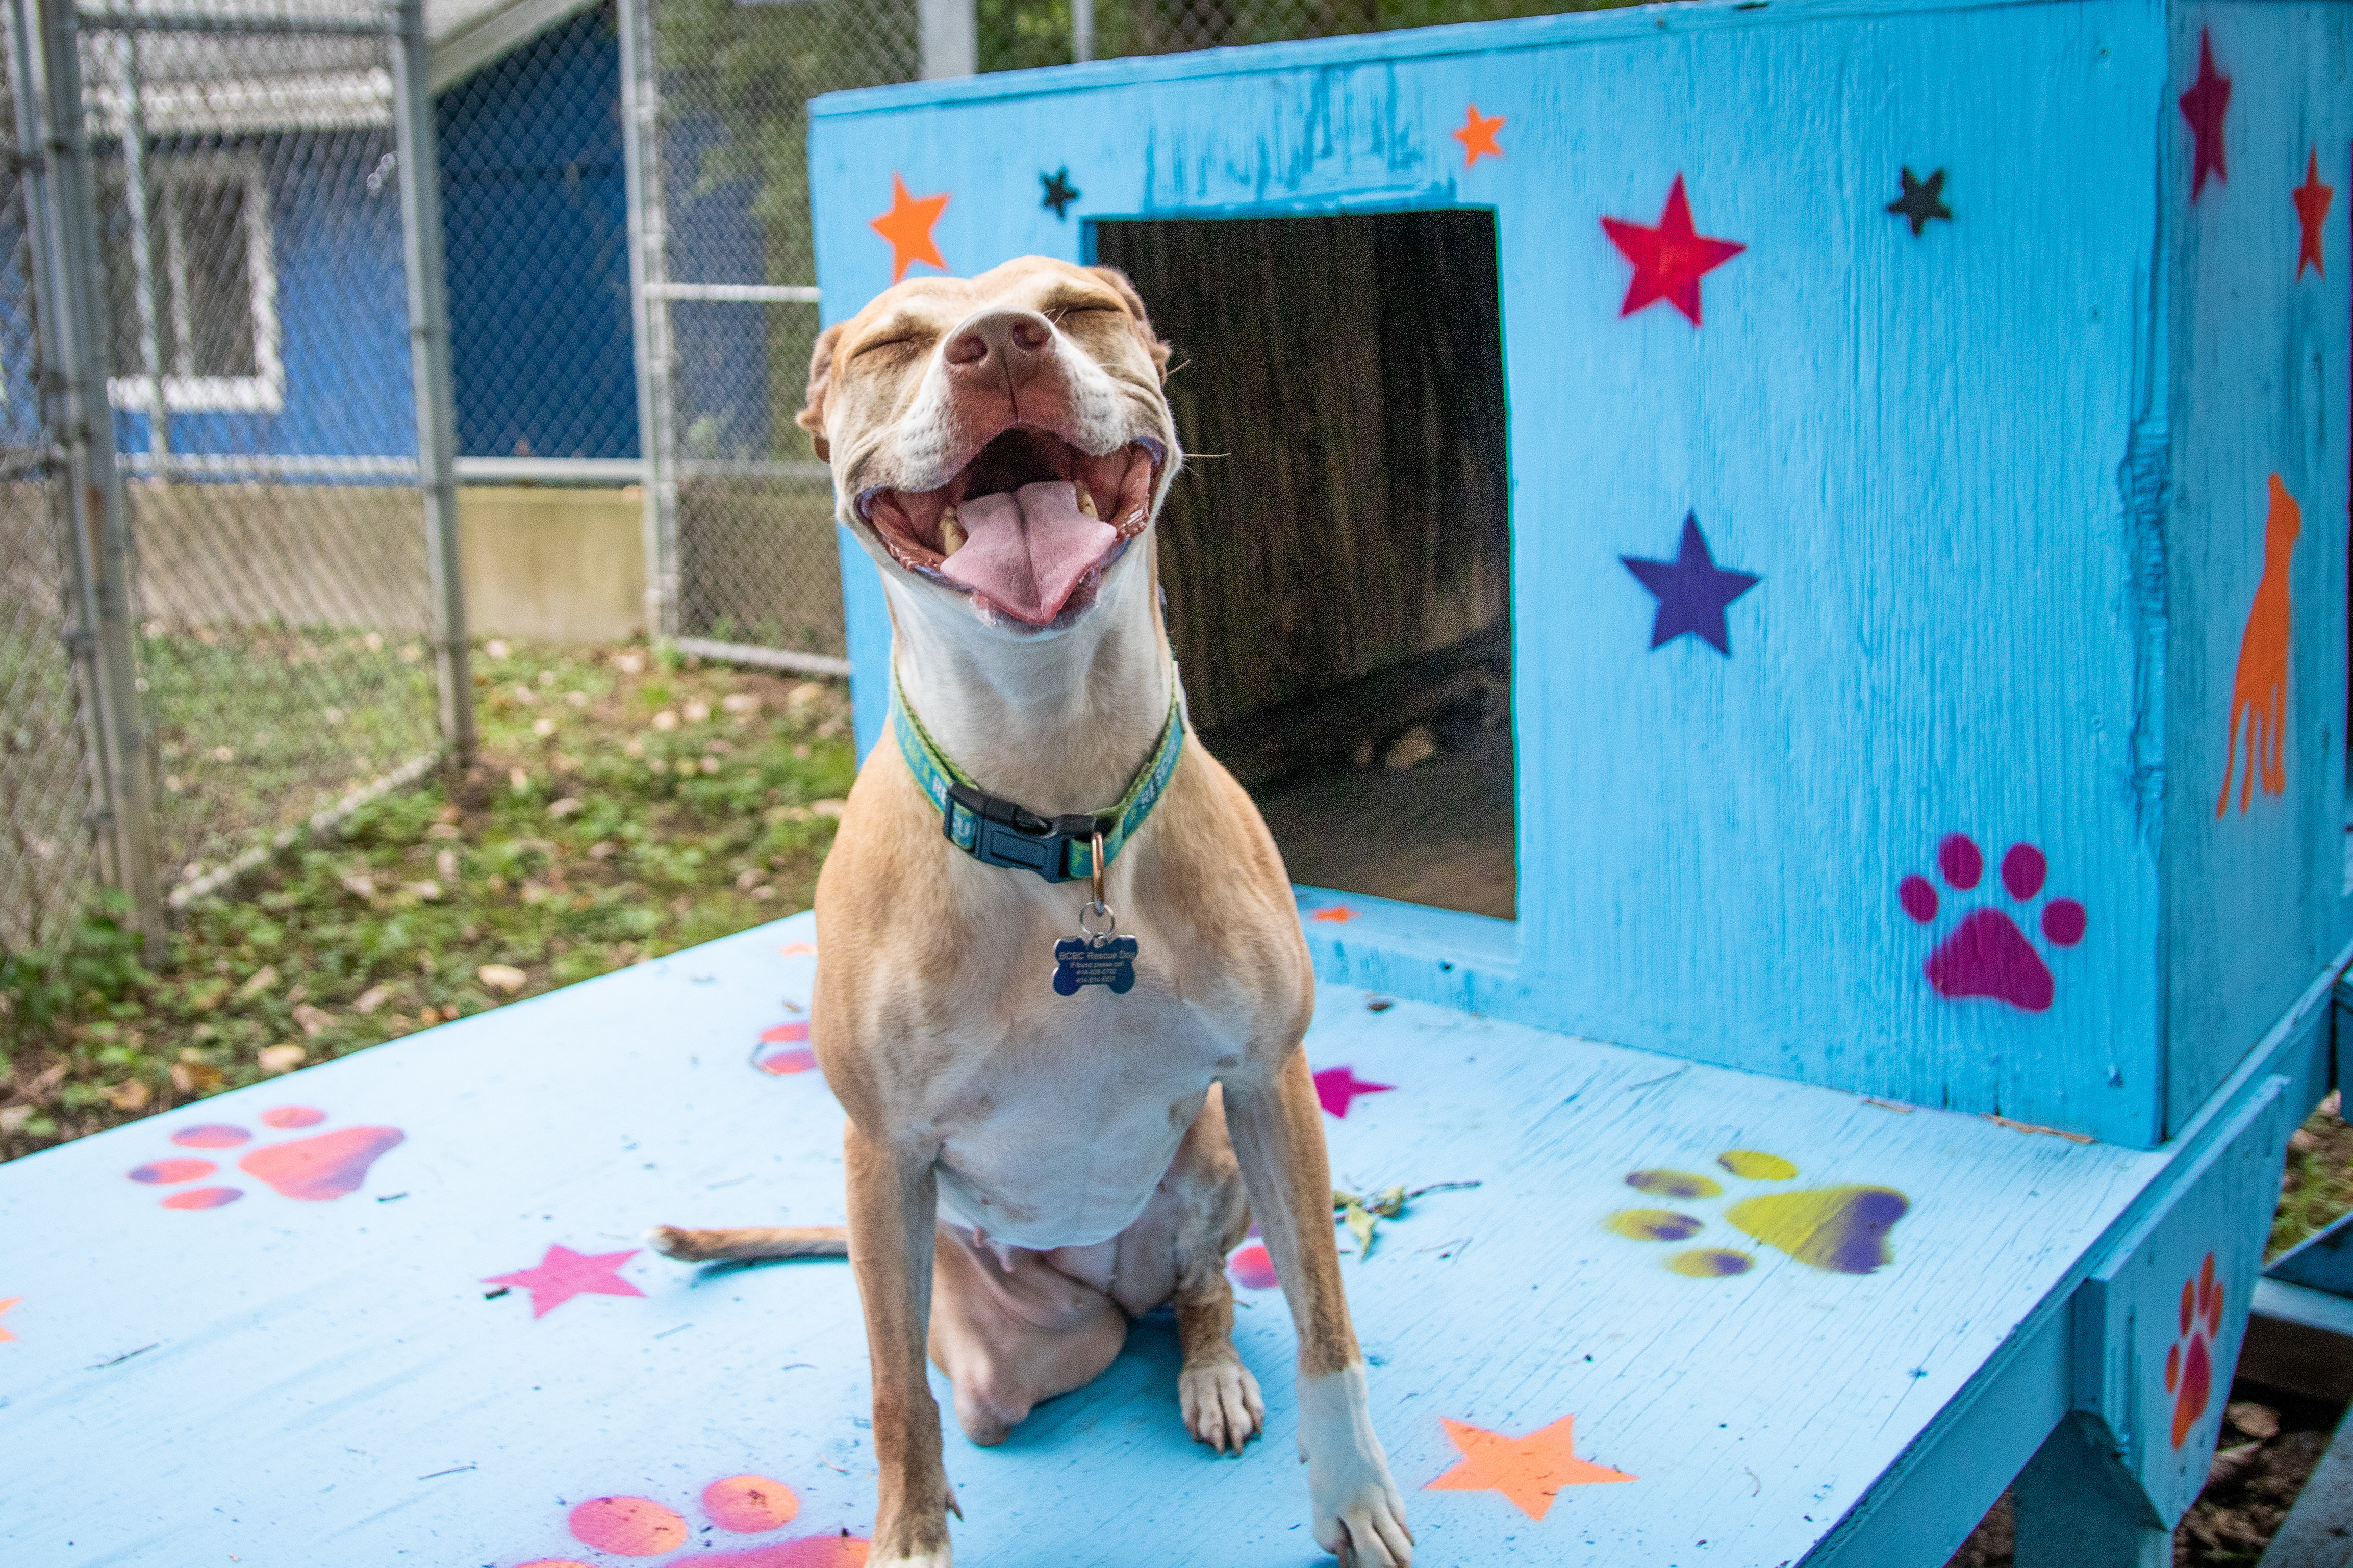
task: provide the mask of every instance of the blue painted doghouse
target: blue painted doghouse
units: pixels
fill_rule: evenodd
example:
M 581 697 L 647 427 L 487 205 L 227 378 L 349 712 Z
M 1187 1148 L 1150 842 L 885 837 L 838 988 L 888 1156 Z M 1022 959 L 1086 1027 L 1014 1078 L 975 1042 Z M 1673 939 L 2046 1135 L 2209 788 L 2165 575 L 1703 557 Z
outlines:
M 1343 1258 L 1379 1426 L 1427 1563 L 1935 1568 L 2015 1479 L 2021 1568 L 2158 1568 L 2214 1446 L 2290 1129 L 2333 1079 L 2333 991 L 2347 957 L 2345 812 L 2348 39 L 2341 5 L 1793 5 L 1749 0 L 1103 65 L 833 97 L 811 113 L 820 275 L 836 320 L 912 266 L 971 272 L 1024 252 L 1084 258 L 1103 222 L 1481 207 L 1493 214 L 1509 428 L 1518 921 L 1301 890 L 1324 983 L 1308 1039 L 1337 1182 L 1357 1192 L 1440 1184 Z M 825 1263 L 695 1272 L 641 1250 L 645 1225 L 839 1221 L 840 1118 L 806 1051 L 814 923 L 804 915 L 0 1166 L 0 1560 L 12 1564 L 380 1563 L 798 1568 L 858 1563 L 874 1498 L 863 1331 L 847 1268 Z M 1316 1560 L 1292 1446 L 1291 1331 L 1260 1249 L 1241 1248 L 1237 1346 L 1269 1394 L 1269 1437 L 1236 1462 L 1190 1445 L 1176 1416 L 1174 1327 L 1142 1319 L 1113 1369 L 987 1450 L 948 1437 L 963 1563 L 1290 1568 Z M 846 566 L 861 744 L 880 734 L 890 649 L 870 564 Z
M 1924 1489 L 1980 1507 L 2072 1409 L 2027 1499 L 2028 1535 L 2093 1517 L 2111 1551 L 2073 1544 L 2050 1561 L 2142 1561 L 2200 1485 L 2290 1128 L 2327 1086 L 2327 988 L 2353 928 L 2346 896 L 2348 315 L 2342 187 L 2353 137 L 2348 13 L 2324 5 L 1754 4 L 1635 10 L 843 94 L 815 106 L 811 148 L 821 276 L 836 319 L 913 268 L 972 273 L 1026 252 L 1092 261 L 1103 224 L 1477 208 L 1493 213 L 1508 405 L 1519 920 L 1513 923 L 1303 889 L 1306 924 L 1325 979 L 1862 1097 L 1861 1117 L 1921 1105 L 2023 1122 L 2016 1159 L 2052 1134 L 2156 1152 L 2141 1194 L 2048 1281 L 2001 1351 L 1915 1436 L 1890 1448 L 1819 1406 L 1808 1435 L 1886 1472 L 1847 1521 L 1785 1550 L 1844 1562 L 1941 1562 Z M 844 543 L 861 745 L 873 742 L 887 700 L 888 626 L 871 565 Z M 1718 1515 L 1679 1542 L 1641 1531 L 1675 1511 L 1628 1491 L 1590 1506 L 1599 1562 L 1696 1561 Z M 1653 1194 L 1725 1186 L 1705 1119 L 1670 1141 L 1692 1169 L 1628 1176 Z M 2053 1502 L 2117 1459 L 2141 1481 L 2137 1515 Z M 2047 1247 L 2048 1189 L 2008 1215 L 1986 1267 Z M 1914 1188 L 1891 1269 L 1915 1267 L 1932 1204 L 2008 1202 Z M 1762 1349 L 1736 1384 L 1781 1391 L 1791 1368 Z M 1848 1153 L 1844 1121 L 1822 1124 L 1800 1168 Z M 2043 1379 L 2041 1401 L 1982 1394 L 1993 1376 Z M 1694 1218 L 1667 1207 L 1611 1223 L 1679 1233 Z M 1941 1468 L 1968 1425 L 1973 1469 L 1974 1493 Z

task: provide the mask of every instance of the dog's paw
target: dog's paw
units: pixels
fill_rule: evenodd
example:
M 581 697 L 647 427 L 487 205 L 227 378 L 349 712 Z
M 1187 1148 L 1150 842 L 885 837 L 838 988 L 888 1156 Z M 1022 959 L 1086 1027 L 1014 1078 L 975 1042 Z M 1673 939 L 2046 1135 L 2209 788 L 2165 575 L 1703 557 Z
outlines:
M 952 1551 L 947 1542 L 943 1542 L 934 1548 L 918 1551 L 915 1554 L 886 1557 L 878 1554 L 870 1556 L 866 1561 L 866 1568 L 952 1568 Z
M 1240 1454 L 1249 1440 L 1263 1432 L 1265 1410 L 1258 1384 L 1250 1373 L 1237 1361 L 1222 1360 L 1187 1367 L 1180 1373 L 1178 1387 L 1182 1415 L 1187 1430 L 1195 1440 L 1208 1444 L 1221 1454 Z
M 1360 1484 L 1351 1494 L 1328 1507 L 1318 1488 L 1313 1531 L 1317 1542 L 1338 1559 L 1342 1568 L 1411 1568 L 1414 1542 L 1407 1522 L 1403 1500 L 1385 1472 Z

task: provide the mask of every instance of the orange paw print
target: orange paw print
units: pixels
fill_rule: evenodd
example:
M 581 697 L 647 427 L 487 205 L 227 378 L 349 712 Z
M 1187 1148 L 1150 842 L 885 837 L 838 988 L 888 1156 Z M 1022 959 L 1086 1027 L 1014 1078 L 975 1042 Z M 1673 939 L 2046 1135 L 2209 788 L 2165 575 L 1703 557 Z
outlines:
M 2179 1309 L 2181 1341 L 2169 1348 L 2166 1367 L 2165 1387 L 2175 1395 L 2172 1446 L 2179 1450 L 2211 1401 L 2213 1375 L 2211 1345 L 2222 1322 L 2223 1288 L 2215 1278 L 2214 1257 L 2210 1251 L 2197 1278 L 2183 1285 Z
M 629 1495 L 594 1498 L 573 1508 L 566 1521 L 575 1541 L 597 1551 L 628 1558 L 661 1557 L 688 1544 L 691 1530 L 681 1514 L 654 1500 Z M 702 1510 L 717 1528 L 738 1534 L 759 1534 L 779 1530 L 799 1512 L 799 1499 L 790 1487 L 765 1477 L 744 1475 L 713 1481 L 701 1493 Z M 699 1553 L 691 1559 L 693 1568 L 860 1568 L 868 1560 L 869 1542 L 844 1533 L 809 1535 L 717 1552 Z M 539 1558 L 521 1568 L 588 1568 L 572 1558 Z

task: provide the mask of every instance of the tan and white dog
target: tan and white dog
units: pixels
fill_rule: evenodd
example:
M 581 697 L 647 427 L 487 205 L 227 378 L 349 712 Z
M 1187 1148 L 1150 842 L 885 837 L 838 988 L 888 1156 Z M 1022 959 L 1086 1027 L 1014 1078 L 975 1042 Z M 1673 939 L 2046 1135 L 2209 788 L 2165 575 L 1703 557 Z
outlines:
M 1132 991 L 1052 989 L 1054 943 L 1078 932 L 1089 886 L 978 862 L 943 837 L 942 816 L 892 743 L 877 745 L 858 779 L 817 890 L 819 970 L 812 1010 L 815 1053 L 847 1116 L 848 1247 L 869 1331 L 880 1499 L 871 1561 L 879 1568 L 950 1563 L 941 1429 L 923 1364 L 926 1350 L 953 1382 L 957 1420 L 975 1443 L 998 1443 L 1040 1401 L 1087 1384 L 1113 1362 L 1133 1315 L 1173 1303 L 1182 1348 L 1180 1411 L 1196 1439 L 1237 1453 L 1264 1425 L 1260 1389 L 1235 1352 L 1225 1258 L 1256 1215 L 1297 1326 L 1300 1429 L 1315 1539 L 1348 1564 L 1405 1568 L 1413 1552 L 1404 1508 L 1367 1413 L 1366 1372 L 1342 1292 L 1320 1111 L 1301 1042 L 1314 1006 L 1312 971 L 1279 853 L 1248 796 L 1189 735 L 1158 805 L 1109 865 L 1105 900 L 1141 946 Z M 1113 271 L 1030 257 L 969 279 L 922 279 L 896 285 L 818 342 L 802 422 L 834 470 L 839 516 L 882 568 L 900 689 L 937 746 L 984 788 L 1044 816 L 1102 812 L 1155 752 L 1176 693 L 1157 591 L 1151 522 L 1182 458 L 1161 385 L 1167 358 L 1132 286 Z M 805 1255 L 838 1249 L 838 1230 L 663 1231 L 655 1245 L 688 1260 Z

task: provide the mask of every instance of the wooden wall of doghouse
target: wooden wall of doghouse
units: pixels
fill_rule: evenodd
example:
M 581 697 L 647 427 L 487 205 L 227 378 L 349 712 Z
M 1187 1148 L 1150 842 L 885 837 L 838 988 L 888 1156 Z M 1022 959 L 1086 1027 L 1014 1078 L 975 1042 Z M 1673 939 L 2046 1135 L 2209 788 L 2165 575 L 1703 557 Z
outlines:
M 1091 259 L 1115 222 L 1444 211 L 1492 215 L 1505 404 L 1519 921 L 1303 895 L 1324 973 L 1584 1035 L 1902 1100 L 2002 1114 L 2147 1147 L 2181 1127 L 2353 933 L 2345 891 L 2348 307 L 2349 10 L 2328 4 L 1775 4 L 1662 7 L 1161 58 L 833 96 L 813 107 L 810 153 L 824 310 L 839 320 L 910 269 L 971 273 L 1025 252 Z M 881 731 L 889 632 L 871 565 L 843 550 L 860 744 Z M 1208 240 L 1145 293 L 1247 300 L 1267 247 Z M 1215 429 L 1213 405 L 1263 410 L 1263 390 L 1180 383 L 1180 406 Z M 1229 540 L 1187 564 L 1245 595 L 1256 563 Z M 1332 287 L 1382 286 L 1361 253 Z M 1287 649 L 1277 669 L 1342 656 Z

